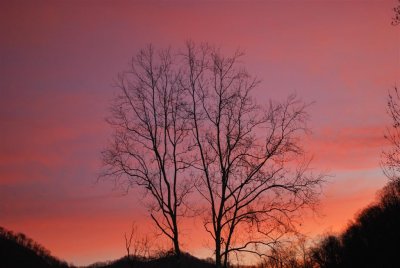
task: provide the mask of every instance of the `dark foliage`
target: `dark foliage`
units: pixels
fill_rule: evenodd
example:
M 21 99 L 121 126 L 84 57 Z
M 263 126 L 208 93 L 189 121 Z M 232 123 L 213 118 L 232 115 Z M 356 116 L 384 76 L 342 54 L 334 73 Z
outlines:
M 339 267 L 399 267 L 398 254 L 399 256 L 400 230 L 400 179 L 391 182 L 380 192 L 379 199 L 377 203 L 368 207 L 361 212 L 353 224 L 350 225 L 345 232 L 338 237 L 333 236 L 329 236 L 324 239 L 317 248 L 313 250 L 313 257 L 315 261 L 319 266 L 324 268 Z
M 31 239 L 27 237 L 21 233 L 16 234 L 1 227 L 0 228 L 0 267 L 14 268 L 25 267 L 41 267 L 45 268 L 50 267 L 69 267 L 67 263 L 56 258 L 50 255 L 50 252 L 42 246 Z

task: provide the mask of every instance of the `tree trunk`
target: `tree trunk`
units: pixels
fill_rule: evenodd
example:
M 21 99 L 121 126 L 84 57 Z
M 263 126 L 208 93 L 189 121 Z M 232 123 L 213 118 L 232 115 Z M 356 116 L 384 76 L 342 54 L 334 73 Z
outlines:
M 227 252 L 225 252 L 223 266 L 225 268 L 227 268 L 228 255 Z
M 221 240 L 220 233 L 218 230 L 216 233 L 215 240 L 216 246 L 215 244 L 216 250 L 215 249 L 216 262 L 216 266 L 217 268 L 221 268 L 222 266 L 221 249 Z
M 178 238 L 176 234 L 176 237 L 174 239 L 174 249 L 175 255 L 179 257 L 181 253 L 178 241 Z
M 179 237 L 178 228 L 177 224 L 176 217 L 173 217 L 174 236 L 173 242 L 174 246 L 174 251 L 176 256 L 179 257 L 181 253 L 179 243 Z

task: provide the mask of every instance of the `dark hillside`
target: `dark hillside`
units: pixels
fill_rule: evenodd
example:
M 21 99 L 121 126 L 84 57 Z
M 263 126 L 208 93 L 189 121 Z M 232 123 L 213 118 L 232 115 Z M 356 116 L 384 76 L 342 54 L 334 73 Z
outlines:
M 88 266 L 88 268 L 155 268 L 159 267 L 166 268 L 183 268 L 187 267 L 194 268 L 213 268 L 216 266 L 208 261 L 199 259 L 189 254 L 183 253 L 178 261 L 174 255 L 168 254 L 163 255 L 156 258 L 150 258 L 148 259 L 132 257 L 131 259 L 124 257 L 118 260 L 109 262 L 100 263 L 96 263 L 92 265 Z
M 16 234 L 1 227 L 0 228 L 0 267 L 14 268 L 25 267 L 41 267 L 45 268 L 50 267 L 69 267 L 67 263 L 56 258 L 50 255 L 50 252 L 42 246 L 32 240 L 21 233 Z
M 380 192 L 379 199 L 376 203 L 364 209 L 350 226 L 339 236 L 330 236 L 325 238 L 321 243 L 318 248 L 314 249 L 314 258 L 321 268 L 348 267 L 399 267 L 400 221 L 400 179 L 391 182 Z
M 67 265 L 69 264 L 52 256 L 48 250 L 22 233 L 16 233 L 9 231 L 4 228 L 0 227 L 0 267 L 11 268 L 23 268 L 27 267 L 48 268 L 59 268 L 74 267 Z M 215 267 L 212 263 L 196 258 L 184 252 L 179 260 L 172 253 L 165 253 L 152 258 L 132 257 L 129 259 L 126 257 L 113 261 L 96 263 L 87 267 L 92 268 L 151 268 L 162 267 L 168 268 L 172 267 L 181 268 L 187 267 L 196 268 L 211 268 Z

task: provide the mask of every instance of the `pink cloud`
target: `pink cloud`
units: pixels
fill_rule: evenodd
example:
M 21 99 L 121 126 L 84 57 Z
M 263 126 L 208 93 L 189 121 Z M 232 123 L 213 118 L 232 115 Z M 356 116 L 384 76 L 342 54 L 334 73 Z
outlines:
M 309 139 L 306 147 L 309 152 L 314 155 L 314 164 L 320 168 L 332 170 L 357 170 L 376 168 L 380 166 L 380 156 L 383 148 L 387 146 L 387 142 L 384 138 L 384 127 L 372 126 L 374 127 L 332 128 L 324 128 L 313 134 Z

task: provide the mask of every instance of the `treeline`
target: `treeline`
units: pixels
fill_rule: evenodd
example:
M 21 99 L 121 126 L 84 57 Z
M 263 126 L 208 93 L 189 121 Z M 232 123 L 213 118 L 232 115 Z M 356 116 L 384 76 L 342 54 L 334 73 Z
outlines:
M 356 218 L 341 235 L 329 235 L 320 240 L 317 244 L 313 246 L 307 245 L 306 240 L 300 240 L 286 247 L 277 248 L 270 258 L 258 266 L 268 268 L 304 268 L 371 267 L 399 267 L 400 221 L 400 178 L 389 183 L 379 192 L 377 201 L 373 204 L 362 210 Z
M 377 203 L 368 207 L 361 212 L 353 224 L 348 227 L 346 231 L 339 236 L 329 236 L 322 240 L 318 248 L 315 249 L 313 253 L 314 260 L 322 267 L 330 268 L 331 267 L 399 267 L 398 257 L 399 255 L 400 233 L 400 179 L 389 183 L 379 194 L 379 199 Z
M 0 226 L 0 267 L 45 267 L 70 267 L 67 262 L 58 259 L 58 258 L 51 256 L 50 251 L 45 248 L 41 245 L 31 239 L 24 234 L 20 233 L 15 233 L 4 228 Z

